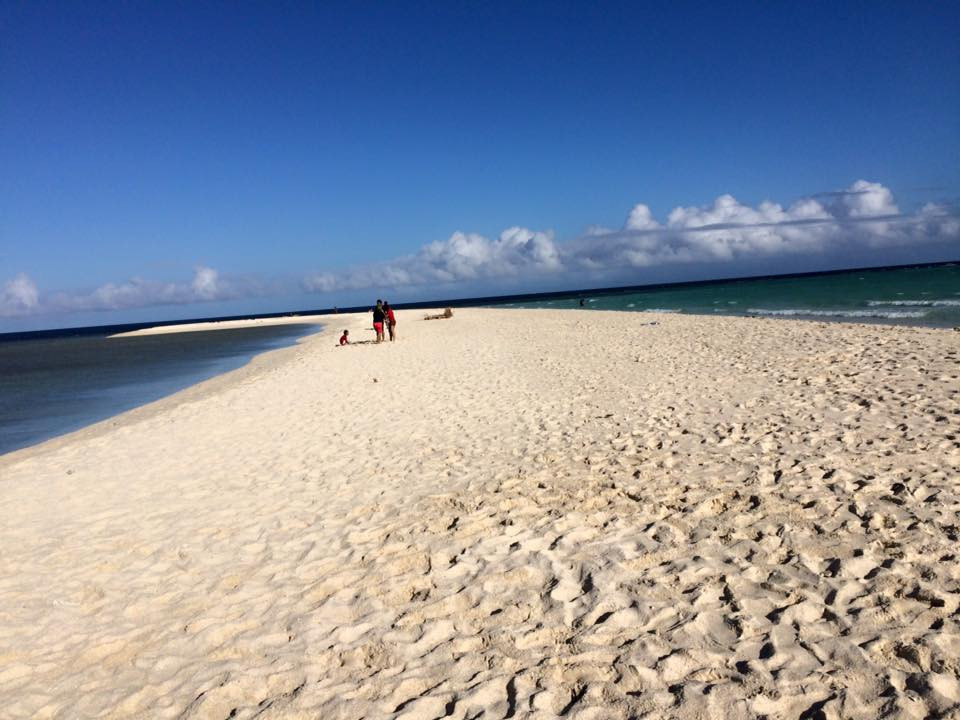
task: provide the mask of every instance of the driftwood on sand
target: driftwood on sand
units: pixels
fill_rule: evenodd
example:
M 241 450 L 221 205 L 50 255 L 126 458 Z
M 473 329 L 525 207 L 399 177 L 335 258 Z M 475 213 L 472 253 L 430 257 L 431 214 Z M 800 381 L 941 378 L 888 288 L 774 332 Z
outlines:
M 424 316 L 424 320 L 445 319 L 451 318 L 453 315 L 452 309 L 447 307 L 442 314 L 428 315 Z

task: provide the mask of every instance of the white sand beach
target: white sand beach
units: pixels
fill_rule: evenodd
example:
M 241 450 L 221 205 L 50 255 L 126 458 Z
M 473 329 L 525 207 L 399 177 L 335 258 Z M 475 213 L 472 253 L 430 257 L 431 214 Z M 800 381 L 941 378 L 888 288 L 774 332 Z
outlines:
M 948 330 L 739 318 L 582 311 L 458 309 L 452 319 L 422 322 L 425 311 L 399 311 L 398 343 L 335 346 L 343 327 L 354 341 L 373 338 L 368 315 L 331 315 L 324 330 L 235 371 L 111 420 L 0 459 L 0 718 L 770 718 L 959 718 L 960 694 L 960 334 Z

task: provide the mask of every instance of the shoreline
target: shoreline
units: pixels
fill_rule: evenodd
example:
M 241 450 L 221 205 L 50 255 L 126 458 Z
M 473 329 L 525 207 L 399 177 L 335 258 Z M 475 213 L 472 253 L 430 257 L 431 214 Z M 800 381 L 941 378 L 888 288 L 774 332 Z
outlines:
M 29 457 L 30 451 L 44 452 L 47 445 L 64 443 L 96 437 L 127 422 L 134 423 L 150 417 L 182 402 L 190 402 L 240 382 L 243 371 L 268 370 L 274 366 L 266 363 L 266 356 L 276 356 L 277 362 L 282 362 L 281 353 L 292 351 L 310 339 L 325 335 L 330 330 L 330 340 L 335 342 L 343 328 L 330 321 L 343 318 L 343 325 L 356 332 L 356 321 L 363 323 L 369 312 L 268 318 L 254 318 L 226 321 L 207 321 L 187 324 L 161 325 L 105 336 L 109 339 L 142 336 L 289 324 L 317 324 L 320 329 L 300 337 L 290 346 L 266 350 L 251 357 L 244 365 L 192 384 L 164 397 L 144 403 L 106 418 L 26 447 L 0 454 L 0 470 L 6 463 Z M 647 311 L 630 309 L 594 310 L 587 308 L 563 308 L 483 306 L 458 308 L 461 312 L 467 310 L 494 310 L 532 312 L 579 311 L 622 314 L 629 313 L 654 318 L 640 325 L 659 324 L 663 317 L 680 317 L 699 318 L 707 321 L 724 318 L 824 325 L 880 327 L 925 329 L 941 332 L 958 331 L 956 327 L 908 322 L 895 322 L 881 318 L 822 318 L 818 317 L 716 314 Z M 402 310 L 405 315 L 424 315 L 443 311 L 439 307 Z M 371 330 L 363 325 L 359 331 Z
M 190 402 L 239 382 L 249 374 L 270 367 L 275 358 L 269 356 L 294 350 L 307 339 L 323 333 L 325 329 L 322 318 L 302 324 L 317 324 L 321 329 L 296 339 L 291 345 L 264 350 L 253 355 L 241 366 L 193 383 L 181 389 L 157 399 L 146 402 L 103 419 L 95 421 L 75 430 L 69 431 L 24 447 L 0 454 L 0 470 L 6 465 L 29 457 L 34 453 L 43 454 L 75 441 L 80 442 L 100 437 L 112 429 L 147 419 L 183 402 Z M 200 331 L 216 329 L 238 329 L 269 324 L 298 324 L 285 322 L 271 323 L 262 323 L 251 321 L 232 321 L 238 324 L 227 327 L 220 323 L 200 323 L 183 326 L 158 326 L 130 332 L 104 336 L 109 339 L 125 337 Z
M 356 322 L 368 317 L 370 313 L 336 313 L 327 315 L 289 316 L 270 318 L 254 318 L 226 321 L 207 321 L 187 324 L 161 325 L 105 336 L 107 339 L 233 329 L 290 324 L 317 325 L 320 329 L 300 337 L 291 346 L 269 349 L 257 353 L 241 366 L 196 382 L 168 395 L 120 412 L 107 418 L 89 423 L 78 429 L 66 432 L 28 446 L 0 454 L 0 469 L 13 456 L 26 457 L 25 453 L 32 450 L 40 452 L 49 444 L 63 440 L 67 442 L 76 436 L 77 440 L 99 436 L 111 428 L 119 426 L 128 420 L 132 422 L 147 418 L 180 402 L 188 402 L 206 395 L 207 391 L 214 392 L 221 387 L 228 387 L 235 381 L 240 382 L 240 376 L 231 377 L 250 368 L 260 368 L 264 357 L 292 350 L 310 339 L 324 334 L 329 327 L 333 327 L 331 320 L 341 319 L 356 332 Z M 409 313 L 426 313 L 437 312 L 436 307 L 405 312 Z M 343 328 L 338 325 L 330 332 L 338 335 Z M 263 369 L 269 369 L 273 365 L 265 365 Z
M 301 324 L 315 324 L 321 328 L 296 339 L 293 345 L 266 350 L 251 357 L 244 365 L 192 384 L 164 397 L 144 403 L 106 418 L 28 446 L 0 454 L 0 470 L 8 463 L 29 457 L 30 451 L 44 452 L 47 447 L 89 438 L 98 437 L 111 429 L 127 422 L 134 423 L 150 417 L 182 402 L 189 402 L 241 382 L 241 373 L 258 369 L 269 370 L 273 364 L 264 365 L 266 356 L 276 356 L 279 362 L 281 353 L 292 351 L 310 339 L 325 335 L 331 327 L 330 339 L 335 342 L 343 328 L 330 321 L 336 319 L 345 319 L 343 325 L 356 332 L 356 321 L 363 323 L 369 312 L 268 318 L 254 318 L 226 321 L 210 321 L 173 325 L 161 325 L 105 336 L 109 339 L 117 338 L 244 328 L 268 325 Z M 708 322 L 713 319 L 728 318 L 821 325 L 857 326 L 925 329 L 941 332 L 956 331 L 960 328 L 909 322 L 895 322 L 881 318 L 823 318 L 819 317 L 716 314 L 647 311 L 630 309 L 594 310 L 587 308 L 564 308 L 483 306 L 458 308 L 461 312 L 465 310 L 494 310 L 532 312 L 575 311 L 583 310 L 604 313 L 629 313 L 654 318 L 640 325 L 659 324 L 663 317 L 677 316 L 703 319 Z M 438 308 L 420 308 L 402 311 L 407 315 L 424 315 L 442 311 Z M 361 332 L 370 328 L 360 327 Z
M 335 347 L 342 328 L 366 341 L 369 314 L 341 315 L 294 345 L 258 355 L 248 365 L 91 428 L 0 458 L 4 554 L 0 559 L 0 689 L 11 717 L 90 715 L 176 717 L 330 717 L 473 717 L 480 711 L 536 717 L 796 717 L 814 707 L 831 717 L 944 714 L 960 702 L 960 571 L 954 561 L 960 468 L 960 353 L 953 334 L 930 328 L 842 323 L 758 323 L 744 318 L 649 314 L 656 325 L 641 325 L 619 311 L 583 313 L 457 308 L 449 321 L 421 322 L 424 311 L 398 311 L 398 343 Z

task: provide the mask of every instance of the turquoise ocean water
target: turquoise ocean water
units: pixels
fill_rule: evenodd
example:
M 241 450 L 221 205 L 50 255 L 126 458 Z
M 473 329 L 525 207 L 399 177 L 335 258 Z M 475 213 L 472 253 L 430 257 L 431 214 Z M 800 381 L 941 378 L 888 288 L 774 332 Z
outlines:
M 507 302 L 505 306 L 524 307 L 579 308 L 581 298 L 586 309 L 716 315 L 756 316 L 925 325 L 941 327 L 960 326 L 960 264 L 950 263 L 935 266 L 865 270 L 807 276 L 706 282 L 644 289 L 585 291 L 547 299 Z

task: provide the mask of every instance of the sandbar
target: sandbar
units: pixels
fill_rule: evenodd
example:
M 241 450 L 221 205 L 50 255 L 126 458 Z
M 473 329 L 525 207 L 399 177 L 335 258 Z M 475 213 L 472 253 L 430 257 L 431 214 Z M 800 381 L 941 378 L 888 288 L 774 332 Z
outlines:
M 124 337 L 218 330 L 292 324 L 312 324 L 323 323 L 330 317 L 336 317 L 336 315 L 315 314 L 317 315 L 293 315 L 263 318 L 250 318 L 216 321 L 208 321 L 174 324 L 163 324 L 110 335 L 109 337 Z

